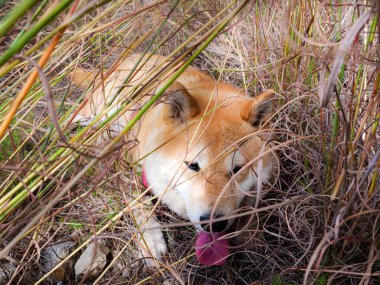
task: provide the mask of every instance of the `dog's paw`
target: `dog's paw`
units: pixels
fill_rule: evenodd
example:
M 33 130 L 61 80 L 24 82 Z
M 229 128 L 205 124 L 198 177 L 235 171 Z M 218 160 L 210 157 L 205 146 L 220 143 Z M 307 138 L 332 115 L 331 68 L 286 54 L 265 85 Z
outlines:
M 138 233 L 137 235 L 136 242 L 139 249 L 139 257 L 143 259 L 148 266 L 152 267 L 159 268 L 163 257 L 168 251 L 166 242 L 160 224 L 157 220 L 156 216 L 153 211 L 153 206 L 149 198 L 150 197 L 143 197 L 139 203 L 135 206 L 131 213 L 133 216 Z M 137 201 L 131 198 L 130 202 Z
M 145 224 L 140 228 L 141 232 L 138 236 L 138 242 L 140 250 L 141 255 L 140 255 L 148 266 L 159 268 L 160 267 L 159 262 L 162 261 L 162 257 L 167 253 L 167 246 L 162 230 L 158 228 L 160 227 L 160 223 L 154 217 L 150 217 L 145 221 L 140 221 Z

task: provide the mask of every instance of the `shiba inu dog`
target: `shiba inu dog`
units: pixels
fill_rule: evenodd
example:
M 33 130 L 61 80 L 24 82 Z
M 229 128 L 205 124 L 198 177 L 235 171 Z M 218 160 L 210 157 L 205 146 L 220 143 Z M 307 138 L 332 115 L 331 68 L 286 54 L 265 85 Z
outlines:
M 239 89 L 230 84 L 217 81 L 193 67 L 189 67 L 180 75 L 156 104 L 148 110 L 129 135 L 129 139 L 137 140 L 137 144 L 128 154 L 133 162 L 140 160 L 143 170 L 143 182 L 150 190 L 177 215 L 192 222 L 198 231 L 196 246 L 196 255 L 202 265 L 220 265 L 228 258 L 228 239 L 223 235 L 234 222 L 233 214 L 237 213 L 245 196 L 254 197 L 259 200 L 263 183 L 268 182 L 276 168 L 277 161 L 268 141 L 260 137 L 260 132 L 273 113 L 273 90 L 268 90 L 253 98 L 249 98 Z M 157 77 L 158 73 L 169 65 L 164 57 L 150 54 L 143 56 L 135 54 L 104 74 L 102 80 L 94 72 L 78 69 L 73 74 L 73 81 L 86 89 L 91 82 L 95 82 L 92 92 L 76 117 L 76 121 L 90 121 L 96 116 L 100 116 L 104 119 L 122 106 L 129 105 L 128 111 L 117 115 L 111 124 L 109 133 L 118 133 L 147 101 L 168 82 L 169 75 Z M 162 232 L 156 229 L 143 234 L 147 247 L 142 246 L 143 256 L 151 258 L 147 263 L 153 266 L 167 250 Z M 145 95 L 132 99 L 133 91 L 149 85 L 150 89 L 140 93 Z M 153 216 L 146 224 L 146 228 L 158 226 Z

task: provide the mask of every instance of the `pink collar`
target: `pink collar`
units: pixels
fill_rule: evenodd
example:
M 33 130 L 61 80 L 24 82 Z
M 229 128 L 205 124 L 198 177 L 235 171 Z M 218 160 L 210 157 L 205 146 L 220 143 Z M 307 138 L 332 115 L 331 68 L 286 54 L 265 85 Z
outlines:
M 149 186 L 146 176 L 144 166 L 142 169 L 142 181 L 143 185 L 145 188 L 149 188 Z

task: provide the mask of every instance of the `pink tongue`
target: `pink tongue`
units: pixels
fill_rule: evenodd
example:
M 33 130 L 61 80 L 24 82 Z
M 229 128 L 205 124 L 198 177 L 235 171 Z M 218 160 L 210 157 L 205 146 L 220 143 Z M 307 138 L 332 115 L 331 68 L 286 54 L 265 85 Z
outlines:
M 222 233 L 218 233 L 200 232 L 198 237 L 196 241 L 196 256 L 198 260 L 201 264 L 205 266 L 216 265 L 220 265 L 224 264 L 227 259 L 229 252 L 229 248 L 228 250 L 229 244 L 228 239 L 220 239 L 223 235 Z

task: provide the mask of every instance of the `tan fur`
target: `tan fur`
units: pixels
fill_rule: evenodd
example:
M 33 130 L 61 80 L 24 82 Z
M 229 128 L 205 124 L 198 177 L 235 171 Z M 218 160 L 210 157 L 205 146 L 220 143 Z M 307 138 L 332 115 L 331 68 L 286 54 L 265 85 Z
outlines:
M 227 216 L 237 210 L 245 194 L 256 187 L 260 177 L 263 182 L 268 181 L 272 175 L 275 163 L 274 154 L 270 153 L 262 157 L 262 169 L 259 168 L 259 155 L 271 146 L 254 133 L 272 116 L 272 99 L 275 92 L 268 90 L 254 98 L 247 98 L 242 91 L 228 83 L 215 81 L 209 76 L 190 66 L 169 89 L 164 100 L 150 109 L 132 133 L 138 139 L 138 145 L 130 153 L 132 161 L 137 161 L 142 157 L 148 156 L 141 160 L 153 193 L 162 196 L 162 201 L 179 215 L 195 223 L 199 222 L 200 216 L 214 211 L 220 215 Z M 99 114 L 116 92 L 141 56 L 137 54 L 126 59 L 106 78 L 103 84 L 98 83 L 80 113 L 80 118 L 91 118 Z M 123 96 L 134 87 L 145 83 L 144 77 L 156 66 L 165 63 L 165 58 L 154 54 L 150 59 L 146 56 L 125 89 L 116 99 L 120 104 L 124 100 Z M 85 70 L 79 70 L 72 79 L 83 87 L 83 82 L 89 83 L 87 78 L 96 79 Z M 122 115 L 114 124 L 123 127 L 133 114 L 133 110 Z M 196 173 L 187 167 L 194 162 L 198 163 L 202 171 Z M 136 106 L 142 106 L 150 97 L 146 96 L 135 101 Z M 238 166 L 244 168 L 235 175 L 231 171 Z M 156 90 L 160 89 L 166 81 L 156 83 Z M 180 104 L 178 111 L 173 104 Z M 234 219 L 230 219 L 230 225 Z
M 88 87 L 92 84 L 98 84 L 100 80 L 96 80 L 96 73 L 92 71 L 89 71 L 79 68 L 72 73 L 69 74 L 69 75 L 73 80 L 74 83 L 83 89 L 89 88 Z

